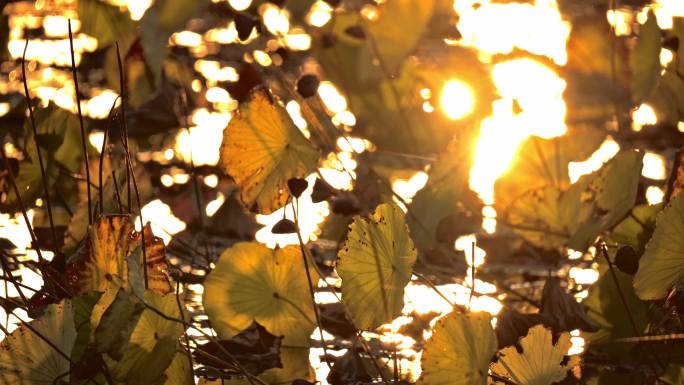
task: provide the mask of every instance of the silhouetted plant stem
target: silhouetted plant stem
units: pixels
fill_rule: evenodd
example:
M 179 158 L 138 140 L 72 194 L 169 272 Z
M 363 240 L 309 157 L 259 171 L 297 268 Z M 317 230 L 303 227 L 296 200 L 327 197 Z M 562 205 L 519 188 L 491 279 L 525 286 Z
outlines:
M 82 144 L 82 148 L 85 165 L 87 188 L 88 216 L 88 223 L 92 225 L 92 211 L 91 192 L 90 173 L 87 146 L 87 141 L 83 118 L 81 104 L 78 81 L 73 44 L 73 39 L 71 25 L 71 21 L 69 18 L 68 23 L 68 33 L 70 45 L 70 53 L 72 66 L 72 72 L 74 83 L 77 108 L 79 120 Z
M 299 205 L 298 203 L 295 211 L 294 202 L 292 204 L 295 222 L 296 233 L 301 251 L 303 263 L 305 268 L 308 286 L 313 310 L 320 335 L 320 338 L 324 354 L 324 360 L 329 369 L 332 370 L 332 366 L 329 361 L 326 344 L 324 336 L 324 331 L 320 319 L 318 308 L 316 305 L 315 296 L 315 291 L 310 272 L 309 265 L 304 243 L 301 234 L 298 218 Z M 285 212 L 287 205 L 282 209 Z
M 125 108 L 126 104 L 124 74 L 120 55 L 118 42 L 116 43 L 117 53 L 117 60 L 119 72 L 121 97 L 121 117 L 120 121 L 121 139 L 125 154 L 127 175 L 128 201 L 128 211 L 131 212 L 131 199 L 130 182 L 132 182 L 138 208 L 138 214 L 140 219 L 143 262 L 143 270 L 145 289 L 148 289 L 148 270 L 145 239 L 145 226 L 142 214 L 142 208 L 137 184 L 132 164 L 128 142 L 128 137 L 127 126 L 125 118 Z
M 125 112 L 126 106 L 126 93 L 124 69 L 122 64 L 118 42 L 115 42 L 117 57 L 117 62 L 119 74 L 121 105 L 120 126 L 122 130 L 127 131 Z M 127 167 L 126 170 L 127 200 L 127 211 L 131 213 L 131 179 L 129 167 Z M 122 138 L 125 138 L 123 144 L 126 155 L 126 162 L 130 161 L 128 156 L 129 152 L 128 143 L 128 137 L 127 132 L 122 134 Z
M 38 135 L 28 86 L 27 81 L 25 58 L 29 42 L 27 39 L 23 51 L 21 64 L 23 85 L 29 113 L 29 117 L 32 129 L 41 176 L 45 198 L 47 212 L 53 241 L 52 248 L 55 256 L 58 252 L 57 248 L 58 242 L 53 219 L 51 202 L 48 185 L 48 181 L 42 156 L 38 139 Z
M 164 319 L 170 321 L 178 323 L 197 331 L 216 345 L 219 350 L 233 361 L 232 365 L 235 365 L 238 369 L 246 378 L 251 385 L 256 385 L 255 381 L 263 385 L 268 385 L 260 379 L 246 371 L 244 367 L 234 356 L 233 354 L 223 347 L 218 339 L 191 323 L 184 320 L 169 316 L 162 311 L 149 304 L 142 298 L 135 293 L 132 294 L 137 297 L 145 307 Z M 221 362 L 225 362 L 219 357 L 210 357 Z
M 9 282 L 13 284 L 19 295 L 22 300 L 28 309 L 32 308 L 31 307 L 30 303 L 27 298 L 24 294 L 14 276 L 13 276 L 6 259 L 7 259 L 7 254 L 2 250 L 0 250 L 0 263 L 4 274 Z
M 107 140 L 109 133 L 111 123 L 112 119 L 112 115 L 116 105 L 117 97 L 114 101 L 108 115 L 107 120 L 107 124 L 105 127 L 99 160 L 99 179 L 98 183 L 100 215 L 104 215 L 104 206 L 103 185 L 103 181 L 104 177 L 103 172 L 103 166 L 107 145 Z
M 33 246 L 37 253 L 40 262 L 44 261 L 41 251 L 38 244 L 37 238 L 31 224 L 31 221 L 29 220 L 26 208 L 22 199 L 13 173 L 4 149 L 4 146 L 0 146 L 0 155 L 2 155 L 6 171 L 14 192 L 16 196 L 20 209 L 31 238 Z

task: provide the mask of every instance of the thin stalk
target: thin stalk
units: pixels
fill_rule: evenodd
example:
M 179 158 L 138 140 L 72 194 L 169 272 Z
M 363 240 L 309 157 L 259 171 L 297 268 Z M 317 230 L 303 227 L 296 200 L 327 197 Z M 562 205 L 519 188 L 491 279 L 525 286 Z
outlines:
M 194 364 L 191 351 L 190 350 L 190 341 L 189 337 L 187 333 L 187 328 L 184 328 L 183 335 L 185 343 L 185 347 L 184 351 L 185 351 L 191 368 L 193 368 Z M 184 314 L 184 309 L 181 302 L 180 297 L 180 281 L 176 281 L 176 291 L 175 296 L 180 315 Z
M 640 337 L 641 333 L 638 328 L 635 321 L 634 317 L 625 298 L 621 288 L 616 274 L 614 270 L 613 264 L 608 255 L 608 252 L 605 244 L 602 244 L 600 248 L 600 252 L 608 264 L 609 270 L 619 296 L 621 302 L 627 314 L 634 333 L 636 337 Z M 666 368 L 660 361 L 654 349 L 650 347 L 651 354 L 657 365 L 662 369 Z M 658 368 L 652 368 L 655 374 L 659 372 Z
M 146 250 L 145 239 L 145 227 L 141 209 L 142 209 L 139 193 L 132 164 L 128 142 L 128 135 L 125 117 L 125 87 L 123 67 L 120 56 L 118 41 L 116 45 L 117 51 L 117 60 L 119 71 L 121 94 L 121 102 L 122 106 L 120 123 L 122 144 L 124 148 L 126 162 L 128 197 L 128 211 L 131 212 L 131 201 L 130 180 L 132 182 L 136 198 L 136 202 L 138 207 L 138 214 L 140 219 L 141 231 L 141 237 L 143 261 L 143 268 L 145 289 L 148 289 L 148 270 Z
M 469 298 L 468 306 L 468 310 L 471 311 L 472 305 L 472 300 L 474 296 L 475 288 L 475 276 L 476 272 L 475 263 L 475 242 L 472 242 L 471 249 L 471 288 Z
M 107 146 L 107 140 L 109 133 L 111 123 L 112 119 L 112 115 L 116 105 L 117 97 L 113 103 L 108 115 L 107 120 L 107 124 L 105 127 L 103 141 L 101 148 L 100 156 L 99 161 L 99 180 L 98 182 L 100 215 L 104 214 L 104 208 L 103 185 L 103 167 L 105 154 Z
M 121 104 L 121 114 L 120 119 L 122 128 L 125 130 L 127 129 L 126 123 L 125 110 L 126 102 L 126 97 L 125 76 L 120 54 L 119 45 L 117 41 L 116 43 L 117 61 L 119 73 L 120 90 Z M 126 170 L 127 198 L 127 208 L 129 213 L 131 210 L 131 190 L 130 177 L 129 172 L 133 172 L 127 168 Z M 124 147 L 126 154 L 129 154 L 127 135 L 126 132 L 125 138 Z
M 123 208 L 121 200 L 120 192 L 119 191 L 118 182 L 116 178 L 116 173 L 114 169 L 112 169 L 111 174 L 112 180 L 114 187 L 115 191 L 115 195 L 117 200 L 119 210 L 119 214 L 123 214 Z
M 87 188 L 88 216 L 88 223 L 92 225 L 92 209 L 91 194 L 90 173 L 87 146 L 87 141 L 81 107 L 81 103 L 79 91 L 78 80 L 73 44 L 73 39 L 71 25 L 71 21 L 69 18 L 68 23 L 68 33 L 70 45 L 70 51 L 72 66 L 72 72 L 74 83 L 77 108 L 79 119 L 83 153 L 84 157 L 86 174 Z
M 191 175 L 195 198 L 195 204 L 196 204 L 200 220 L 200 225 L 203 232 L 206 232 L 206 217 L 199 186 L 198 178 L 195 165 L 192 146 L 190 146 L 190 159 Z M 187 98 L 186 93 L 181 93 L 181 105 L 183 110 L 184 126 L 189 136 L 190 134 L 190 128 L 188 119 Z M 210 249 L 207 240 L 204 238 L 205 255 L 210 256 Z M 191 263 L 195 264 L 195 255 L 193 253 Z
M 293 210 L 295 221 L 295 226 L 298 240 L 302 255 L 303 263 L 305 268 L 308 286 L 313 310 L 315 315 L 316 323 L 318 327 L 320 335 L 320 338 L 324 354 L 324 359 L 329 369 L 332 370 L 332 366 L 329 361 L 323 328 L 320 319 L 319 310 L 316 305 L 315 296 L 315 291 L 310 272 L 308 260 L 305 250 L 304 242 L 302 238 L 298 219 L 299 215 L 299 205 L 297 200 L 297 204 L 296 211 L 293 203 Z
M 145 307 L 164 319 L 170 321 L 175 322 L 194 329 L 215 344 L 219 349 L 224 354 L 232 360 L 233 360 L 234 364 L 252 385 L 256 385 L 255 381 L 259 382 L 262 385 L 268 385 L 256 376 L 251 375 L 237 359 L 228 350 L 224 348 L 216 338 L 193 324 L 184 320 L 169 316 L 160 310 L 149 304 L 145 300 L 134 293 L 133 293 L 141 302 Z
M 26 208 L 21 197 L 17 184 L 7 157 L 4 148 L 4 146 L 0 146 L 0 156 L 1 154 L 5 165 L 10 182 L 14 191 L 22 213 L 25 223 L 30 234 L 31 239 L 40 261 L 44 261 L 41 250 L 38 246 L 37 238 L 31 225 L 31 222 L 28 217 Z
M 9 282 L 13 284 L 23 302 L 29 310 L 31 308 L 30 303 L 27 298 L 24 294 L 21 288 L 16 279 L 12 274 L 6 259 L 7 257 L 6 253 L 3 250 L 0 254 L 0 263 L 4 274 Z
M 27 39 L 23 51 L 21 64 L 23 85 L 28 108 L 30 121 L 32 129 L 41 176 L 45 198 L 47 211 L 51 233 L 53 240 L 52 248 L 55 256 L 58 252 L 57 248 L 58 242 L 54 224 L 51 202 L 48 185 L 48 181 L 42 156 L 38 140 L 38 135 L 30 96 L 27 82 L 25 58 L 29 42 Z

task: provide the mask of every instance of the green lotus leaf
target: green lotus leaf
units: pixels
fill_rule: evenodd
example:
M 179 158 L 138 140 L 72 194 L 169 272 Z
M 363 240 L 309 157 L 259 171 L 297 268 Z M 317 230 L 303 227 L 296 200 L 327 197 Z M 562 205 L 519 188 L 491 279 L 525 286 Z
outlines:
M 654 300 L 664 298 L 673 286 L 681 283 L 684 279 L 684 194 L 678 194 L 670 202 L 658 215 L 656 219 L 656 227 L 650 240 L 647 244 L 639 263 L 639 268 L 635 276 L 633 285 L 636 293 L 642 300 Z
M 351 225 L 346 239 L 340 250 L 337 271 L 342 281 L 342 298 L 350 313 L 356 326 L 361 329 L 372 329 L 390 321 L 400 314 L 404 304 L 403 298 L 404 288 L 410 280 L 417 253 L 410 236 L 404 218 L 404 214 L 396 204 L 380 204 L 368 219 L 357 215 Z

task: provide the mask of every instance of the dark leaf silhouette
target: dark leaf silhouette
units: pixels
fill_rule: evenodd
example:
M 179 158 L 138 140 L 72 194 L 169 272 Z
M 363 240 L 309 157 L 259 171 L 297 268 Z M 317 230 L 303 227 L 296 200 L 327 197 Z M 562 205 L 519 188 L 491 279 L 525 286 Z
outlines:
M 271 368 L 283 368 L 280 358 L 280 349 L 283 337 L 273 335 L 257 322 L 253 322 L 249 327 L 228 340 L 213 341 L 200 346 L 194 354 L 198 363 L 216 368 L 222 369 L 226 375 L 242 373 L 234 361 L 238 361 L 241 366 L 250 374 L 257 375 Z

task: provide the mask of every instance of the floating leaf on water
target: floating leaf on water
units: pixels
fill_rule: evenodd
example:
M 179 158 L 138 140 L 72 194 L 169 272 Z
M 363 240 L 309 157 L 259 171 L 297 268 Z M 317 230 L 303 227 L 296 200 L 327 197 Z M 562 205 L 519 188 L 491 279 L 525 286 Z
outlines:
M 493 370 L 498 374 L 509 378 L 517 384 L 534 385 L 550 385 L 565 378 L 568 370 L 575 366 L 575 360 L 566 361 L 566 355 L 571 345 L 569 333 L 561 333 L 554 345 L 552 331 L 542 325 L 538 325 L 531 328 L 528 334 L 519 341 L 521 352 L 515 347 L 509 347 L 500 351 L 498 361 Z
M 396 204 L 385 203 L 378 206 L 369 218 L 359 216 L 355 217 L 345 241 L 340 250 L 337 271 L 342 281 L 342 297 L 357 327 L 361 329 L 373 329 L 393 319 L 400 314 L 404 304 L 403 298 L 404 288 L 410 280 L 417 253 L 409 234 L 404 219 L 404 214 Z
M 454 146 L 448 149 L 439 160 L 432 165 L 426 185 L 413 197 L 408 209 L 406 220 L 417 248 L 422 252 L 426 252 L 441 243 L 445 249 L 452 250 L 455 241 L 459 236 L 473 233 L 479 230 L 481 226 L 481 214 L 482 205 L 476 194 L 468 189 L 468 162 L 464 157 L 459 155 L 458 149 Z
M 123 350 L 127 347 L 129 338 L 133 332 L 144 309 L 144 307 L 137 298 L 119 287 L 116 293 L 114 300 L 109 304 L 99 320 L 98 324 L 94 331 L 94 339 L 96 348 L 98 353 L 105 353 L 116 360 L 120 360 L 123 355 Z
M 22 325 L 0 343 L 0 381 L 4 384 L 29 385 L 52 385 L 58 377 L 65 383 L 69 382 L 70 361 L 58 352 L 25 325 Z M 30 322 L 30 326 L 47 339 L 65 355 L 70 356 L 77 336 L 71 303 L 68 299 L 59 304 L 50 305 L 41 317 Z
M 142 274 L 143 266 L 130 265 L 132 260 L 127 259 L 141 244 L 141 233 L 135 231 L 131 215 L 106 215 L 97 219 L 91 227 L 85 244 L 76 255 L 68 260 L 67 271 L 70 286 L 78 294 L 94 291 L 103 291 L 113 276 L 118 277 L 126 285 L 140 285 L 145 286 L 143 282 L 131 281 L 131 272 L 137 270 Z M 151 229 L 148 224 L 144 229 L 145 235 L 145 246 L 147 262 L 148 287 L 161 293 L 169 293 L 172 289 L 166 272 L 168 267 L 165 258 L 165 252 L 163 241 L 152 234 Z M 142 265 L 142 257 L 137 261 Z
M 262 326 L 255 322 L 249 327 L 228 340 L 211 341 L 198 347 L 194 354 L 198 363 L 226 370 L 228 374 L 241 374 L 242 372 L 232 359 L 237 360 L 245 371 L 253 375 L 260 375 L 263 371 L 273 368 L 283 368 L 280 359 L 280 350 L 283 337 L 272 335 Z M 225 354 L 224 350 L 231 354 Z
M 560 286 L 560 279 L 556 277 L 547 277 L 542 294 L 540 313 L 549 317 L 553 320 L 554 327 L 552 328 L 555 332 L 570 331 L 577 329 L 589 332 L 594 332 L 598 330 L 598 326 L 588 317 L 585 308 Z
M 308 346 L 308 341 L 314 326 L 314 316 L 301 252 L 298 246 L 291 246 L 276 250 L 272 250 L 258 243 L 238 243 L 223 252 L 215 268 L 205 281 L 204 304 L 208 315 L 219 336 L 224 339 L 230 338 L 245 329 L 255 321 L 262 325 L 271 333 L 278 336 L 284 335 L 284 344 Z
M 618 246 L 625 245 L 634 249 L 638 256 L 642 255 L 647 242 L 650 238 L 655 227 L 655 222 L 657 215 L 663 208 L 663 204 L 657 204 L 655 205 L 638 205 L 633 208 L 628 216 L 612 229 L 607 239 L 609 246 Z
M 673 286 L 682 282 L 684 277 L 684 195 L 678 194 L 670 202 L 657 216 L 655 230 L 639 262 L 639 267 L 634 279 L 634 288 L 637 295 L 643 300 L 654 300 L 664 298 Z
M 483 385 L 487 383 L 490 361 L 497 349 L 496 336 L 491 325 L 491 316 L 487 313 L 474 313 L 462 314 L 453 312 L 438 321 L 434 328 L 432 337 L 427 341 L 422 355 L 421 362 L 423 372 L 421 379 L 425 385 Z
M 285 109 L 272 99 L 267 90 L 260 88 L 253 91 L 248 101 L 242 105 L 237 114 L 229 123 L 224 133 L 221 149 L 221 167 L 234 179 L 241 189 L 241 197 L 246 206 L 257 212 L 268 214 L 283 206 L 288 199 L 287 181 L 293 178 L 301 178 L 307 176 L 316 166 L 319 156 L 317 151 L 294 124 Z
M 527 335 L 531 327 L 541 324 L 548 327 L 552 327 L 555 322 L 552 318 L 547 315 L 538 313 L 534 314 L 524 314 L 512 309 L 506 309 L 497 318 L 496 333 L 499 349 L 516 344 L 519 339 Z

